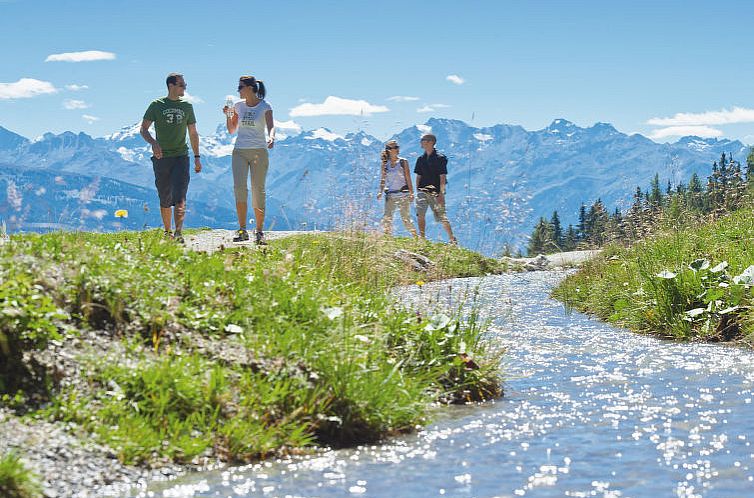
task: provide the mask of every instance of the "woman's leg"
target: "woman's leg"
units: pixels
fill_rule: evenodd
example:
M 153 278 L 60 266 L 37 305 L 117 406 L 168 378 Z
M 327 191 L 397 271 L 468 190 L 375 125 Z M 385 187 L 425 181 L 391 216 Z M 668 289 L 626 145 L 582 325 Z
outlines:
M 253 155 L 251 163 L 251 177 L 252 205 L 254 209 L 256 224 L 256 232 L 262 232 L 264 225 L 266 198 L 266 178 L 269 166 L 269 158 L 267 149 L 253 149 Z
M 404 226 L 408 232 L 413 236 L 411 237 L 417 238 L 417 233 L 412 222 L 410 214 L 410 201 L 408 196 L 404 196 L 400 198 L 400 213 Z
M 248 189 L 247 185 L 249 170 L 249 162 L 241 150 L 234 150 L 232 154 L 232 170 L 234 186 L 234 191 L 239 228 L 243 230 L 246 229 Z
M 392 235 L 392 223 L 395 209 L 396 205 L 396 200 L 395 196 L 387 193 L 385 195 L 385 206 L 383 218 L 382 220 L 383 230 L 386 235 Z

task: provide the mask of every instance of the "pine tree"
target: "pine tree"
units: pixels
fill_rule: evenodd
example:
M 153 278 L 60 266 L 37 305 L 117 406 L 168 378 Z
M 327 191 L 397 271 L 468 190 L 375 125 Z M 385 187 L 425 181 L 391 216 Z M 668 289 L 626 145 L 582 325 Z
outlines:
M 556 247 L 554 248 L 557 252 L 563 245 L 563 233 L 561 223 L 558 214 L 557 210 L 555 210 L 552 215 L 550 222 L 552 233 L 552 241 Z
M 754 187 L 754 147 L 751 147 L 748 155 L 746 160 L 745 181 L 749 184 L 749 188 Z
M 572 224 L 569 224 L 565 234 L 563 248 L 564 251 L 572 251 L 576 249 L 578 244 L 578 237 L 577 233 Z
M 652 208 L 659 208 L 662 204 L 663 196 L 660 187 L 659 174 L 656 173 L 651 183 L 650 188 L 649 203 Z
M 579 209 L 579 213 L 577 229 L 577 237 L 578 241 L 585 241 L 589 238 L 590 234 L 588 233 L 586 205 L 582 203 Z
M 530 238 L 527 248 L 527 252 L 529 256 L 535 256 L 544 253 L 548 242 L 551 241 L 549 223 L 541 216 Z

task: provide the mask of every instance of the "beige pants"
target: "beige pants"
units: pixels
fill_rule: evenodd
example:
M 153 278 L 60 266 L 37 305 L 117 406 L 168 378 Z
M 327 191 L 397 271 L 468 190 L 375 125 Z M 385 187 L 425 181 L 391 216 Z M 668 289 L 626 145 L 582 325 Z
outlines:
M 398 208 L 405 227 L 414 237 L 416 234 L 410 215 L 410 199 L 408 193 L 386 193 L 385 202 L 385 208 L 382 222 L 384 229 L 387 233 L 392 233 L 392 226 L 394 213 L 397 207 Z
M 249 170 L 251 173 L 252 205 L 255 209 L 265 210 L 266 194 L 265 185 L 266 181 L 266 177 L 269 165 L 268 149 L 234 149 L 232 155 L 232 169 L 234 184 L 235 199 L 237 203 L 248 203 L 248 182 Z

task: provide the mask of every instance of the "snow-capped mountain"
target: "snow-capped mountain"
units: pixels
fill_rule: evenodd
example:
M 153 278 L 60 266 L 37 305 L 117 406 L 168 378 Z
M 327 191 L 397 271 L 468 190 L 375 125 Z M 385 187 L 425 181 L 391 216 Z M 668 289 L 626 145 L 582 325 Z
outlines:
M 645 188 L 657 172 L 663 182 L 686 182 L 694 171 L 704 178 L 711 172 L 712 162 L 725 152 L 744 162 L 749 147 L 738 141 L 685 137 L 672 144 L 658 144 L 640 135 L 626 135 L 605 122 L 584 128 L 559 118 L 542 130 L 528 131 L 521 127 L 502 124 L 478 129 L 458 120 L 431 119 L 425 123 L 407 128 L 393 137 L 402 145 L 401 154 L 413 164 L 420 152 L 419 137 L 428 130 L 438 136 L 438 148 L 449 157 L 448 210 L 454 229 L 463 245 L 489 253 L 497 252 L 506 243 L 521 246 L 536 220 L 557 210 L 565 224 L 575 222 L 580 202 L 590 203 L 600 196 L 607 206 L 627 208 L 636 185 Z M 382 207 L 376 199 L 382 141 L 363 132 L 340 135 L 322 128 L 308 131 L 297 130 L 277 142 L 271 153 L 267 184 L 269 225 L 276 229 L 319 228 L 348 225 L 376 227 Z M 141 140 L 137 123 L 102 138 L 93 138 L 83 133 L 46 134 L 32 142 L 0 127 L 0 162 L 10 166 L 0 167 L 0 181 L 6 180 L 5 190 L 0 182 L 0 218 L 7 219 L 18 214 L 17 190 L 38 191 L 41 178 L 29 176 L 35 174 L 83 178 L 82 182 L 127 191 L 130 199 L 157 209 L 149 147 Z M 233 139 L 221 124 L 213 134 L 200 137 L 204 168 L 201 174 L 192 176 L 189 192 L 190 225 L 234 226 L 234 204 L 230 166 Z M 47 180 L 49 185 L 37 198 L 59 203 L 61 189 Z M 67 225 L 107 229 L 109 224 L 73 221 Z M 112 221 L 112 211 L 119 206 L 102 204 L 103 219 Z M 436 223 L 428 222 L 433 237 L 441 237 Z M 46 222 L 28 214 L 24 223 Z M 79 211 L 69 211 L 67 215 L 74 219 Z M 14 183 L 16 191 L 7 186 L 9 178 Z M 395 229 L 402 230 L 396 217 Z

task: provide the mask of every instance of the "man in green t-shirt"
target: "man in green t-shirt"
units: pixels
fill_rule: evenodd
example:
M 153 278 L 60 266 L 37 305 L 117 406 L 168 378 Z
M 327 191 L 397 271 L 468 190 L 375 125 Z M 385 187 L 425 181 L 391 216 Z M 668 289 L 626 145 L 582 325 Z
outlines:
M 182 98 L 185 93 L 186 83 L 182 74 L 172 73 L 167 76 L 166 82 L 168 90 L 168 96 L 153 101 L 145 112 L 140 131 L 141 136 L 151 145 L 153 154 L 152 159 L 156 185 L 159 197 L 161 214 L 166 236 L 173 238 L 178 242 L 183 242 L 182 230 L 186 207 L 186 195 L 190 179 L 188 149 L 186 142 L 187 130 L 194 155 L 195 172 L 199 173 L 202 168 L 199 152 L 199 138 L 196 128 L 196 120 L 192 104 Z M 154 122 L 156 139 L 151 134 L 149 129 Z M 175 232 L 171 232 L 171 220 L 174 216 Z

